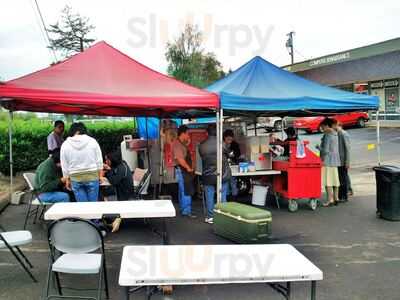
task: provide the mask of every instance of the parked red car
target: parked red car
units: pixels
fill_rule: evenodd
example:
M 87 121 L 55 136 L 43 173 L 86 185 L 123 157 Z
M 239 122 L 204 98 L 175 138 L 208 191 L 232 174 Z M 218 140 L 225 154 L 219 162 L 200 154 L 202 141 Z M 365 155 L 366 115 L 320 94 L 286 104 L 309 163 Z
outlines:
M 351 113 L 341 114 L 329 116 L 331 118 L 335 119 L 343 124 L 344 127 L 356 126 L 361 128 L 365 127 L 365 123 L 369 121 L 369 117 L 367 113 L 363 112 L 355 112 Z M 321 122 L 323 121 L 326 116 L 319 116 L 315 117 L 309 117 L 297 118 L 293 121 L 293 125 L 295 128 L 305 130 L 307 133 L 320 132 L 322 131 L 320 127 Z

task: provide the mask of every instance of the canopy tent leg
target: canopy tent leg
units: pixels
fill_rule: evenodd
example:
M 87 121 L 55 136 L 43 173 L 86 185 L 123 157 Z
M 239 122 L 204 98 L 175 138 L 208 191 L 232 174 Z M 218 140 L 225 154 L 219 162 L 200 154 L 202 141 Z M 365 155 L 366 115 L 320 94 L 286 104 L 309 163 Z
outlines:
M 217 203 L 221 203 L 222 189 L 222 170 L 223 148 L 223 109 L 220 109 L 220 111 L 216 113 L 217 125 Z
M 13 149 L 12 145 L 13 135 L 13 111 L 11 110 L 9 110 L 9 130 L 8 128 L 9 134 L 9 154 L 10 174 L 10 202 L 11 202 L 13 190 L 13 184 L 14 186 L 13 179 Z
M 146 145 L 147 157 L 148 171 L 152 174 L 151 164 L 150 151 L 149 139 L 148 124 L 148 117 L 146 116 L 145 128 L 146 130 Z M 155 186 L 153 184 L 153 196 L 154 200 L 156 195 L 155 195 L 157 190 Z
M 164 135 L 161 134 L 162 126 L 161 124 L 163 119 L 159 119 L 159 126 L 158 130 L 159 134 L 159 144 L 160 156 L 159 175 L 159 179 L 158 194 L 160 195 L 162 191 L 163 178 L 164 170 Z
M 380 123 L 379 112 L 379 108 L 376 112 L 376 127 L 377 145 L 377 155 L 378 165 L 381 165 L 381 147 L 380 130 Z

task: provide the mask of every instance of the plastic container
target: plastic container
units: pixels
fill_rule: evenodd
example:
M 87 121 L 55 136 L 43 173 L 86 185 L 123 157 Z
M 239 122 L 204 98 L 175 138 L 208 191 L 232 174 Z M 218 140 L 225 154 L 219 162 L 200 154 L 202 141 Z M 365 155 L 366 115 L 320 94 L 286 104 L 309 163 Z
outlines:
M 390 166 L 380 166 L 374 168 L 376 176 L 377 202 L 377 215 L 387 220 L 396 221 L 400 221 L 400 168 L 395 166 Z
M 252 205 L 261 206 L 265 206 L 268 192 L 268 186 L 258 185 L 253 185 L 252 201 Z
M 249 164 L 246 162 L 242 162 L 240 163 L 239 164 L 239 172 L 242 173 L 246 173 L 248 172 L 248 168 Z
M 251 172 L 255 172 L 256 170 L 255 162 L 251 161 L 253 162 L 249 162 L 248 167 L 248 171 Z

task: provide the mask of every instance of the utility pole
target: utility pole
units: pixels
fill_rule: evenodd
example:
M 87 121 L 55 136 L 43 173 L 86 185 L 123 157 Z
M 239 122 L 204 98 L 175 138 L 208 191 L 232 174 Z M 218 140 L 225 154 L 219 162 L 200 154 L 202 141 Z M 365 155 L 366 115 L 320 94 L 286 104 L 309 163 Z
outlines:
M 293 37 L 295 33 L 296 32 L 292 31 L 287 34 L 288 38 L 287 42 L 286 43 L 286 47 L 291 57 L 291 63 L 293 66 L 294 62 L 294 48 Z

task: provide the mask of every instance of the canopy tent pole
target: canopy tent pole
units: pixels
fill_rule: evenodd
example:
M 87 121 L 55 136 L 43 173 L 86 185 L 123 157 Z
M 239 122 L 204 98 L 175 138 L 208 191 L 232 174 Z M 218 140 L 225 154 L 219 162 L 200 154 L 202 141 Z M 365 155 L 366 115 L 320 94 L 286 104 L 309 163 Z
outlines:
M 158 130 L 159 134 L 159 144 L 160 156 L 159 175 L 159 184 L 158 191 L 159 195 L 161 194 L 162 190 L 163 179 L 164 169 L 164 134 L 161 134 L 161 130 L 165 130 L 164 129 L 161 124 L 162 124 L 163 119 L 159 119 L 159 126 Z
M 376 127 L 377 145 L 377 155 L 378 165 L 381 165 L 381 147 L 380 130 L 380 123 L 379 112 L 379 108 L 376 112 Z
M 10 202 L 11 202 L 13 190 L 13 184 L 14 186 L 13 179 L 13 149 L 12 145 L 13 135 L 13 111 L 11 110 L 9 110 L 9 130 L 8 128 L 9 134 L 9 155 L 10 175 Z
M 217 116 L 217 203 L 221 203 L 222 187 L 222 168 L 223 162 L 222 164 L 223 156 L 223 109 L 219 109 L 221 110 L 216 114 Z

